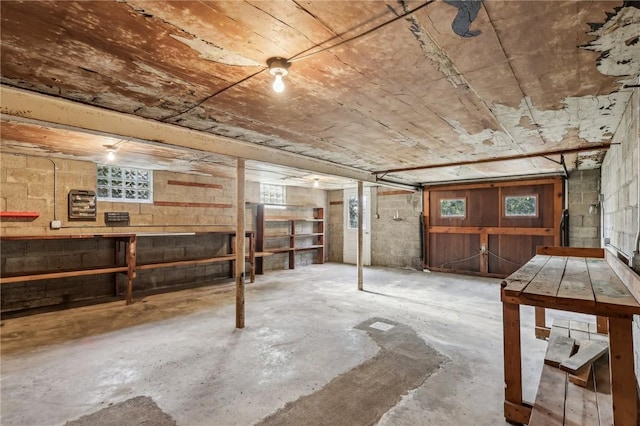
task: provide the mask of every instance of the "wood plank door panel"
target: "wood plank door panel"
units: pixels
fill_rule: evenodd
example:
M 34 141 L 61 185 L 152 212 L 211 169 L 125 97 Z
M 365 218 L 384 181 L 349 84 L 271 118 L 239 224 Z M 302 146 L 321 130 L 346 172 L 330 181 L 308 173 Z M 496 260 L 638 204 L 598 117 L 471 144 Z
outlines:
M 515 271 L 535 255 L 537 246 L 548 245 L 559 245 L 560 225 L 562 211 L 563 189 L 562 178 L 558 177 L 513 181 L 461 184 L 425 188 L 424 203 L 426 240 L 425 249 L 426 266 L 431 269 L 473 273 L 492 276 L 507 276 Z M 518 198 L 530 198 L 534 196 L 536 200 L 535 212 L 507 212 L 506 205 L 513 207 Z M 442 208 L 443 200 L 464 200 L 465 206 L 464 213 L 447 217 L 447 210 Z

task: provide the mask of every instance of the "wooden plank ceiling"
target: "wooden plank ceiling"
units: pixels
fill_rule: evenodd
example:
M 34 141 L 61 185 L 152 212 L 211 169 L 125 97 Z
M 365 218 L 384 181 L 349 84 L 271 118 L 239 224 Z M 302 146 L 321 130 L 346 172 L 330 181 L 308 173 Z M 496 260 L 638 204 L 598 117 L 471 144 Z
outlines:
M 566 157 L 566 167 L 597 167 L 620 122 L 640 72 L 640 10 L 634 1 L 434 1 L 424 6 L 420 1 L 117 1 L 1 1 L 1 84 L 318 159 L 363 170 L 394 181 L 415 184 L 531 174 L 562 172 L 559 152 L 580 148 L 586 150 Z M 234 161 L 216 154 L 130 140 L 124 135 L 105 136 L 20 119 L 20 114 L 2 105 L 2 152 L 26 152 L 102 161 L 105 145 L 117 144 L 127 155 L 128 164 L 202 173 L 218 173 Z M 298 184 L 310 183 L 319 175 L 256 163 L 248 166 L 252 178 Z M 266 61 L 272 57 L 291 60 L 284 93 L 274 93 Z M 488 159 L 506 159 L 497 162 L 443 166 Z M 550 153 L 554 155 L 525 158 L 530 153 Z M 395 19 L 418 6 L 417 12 Z

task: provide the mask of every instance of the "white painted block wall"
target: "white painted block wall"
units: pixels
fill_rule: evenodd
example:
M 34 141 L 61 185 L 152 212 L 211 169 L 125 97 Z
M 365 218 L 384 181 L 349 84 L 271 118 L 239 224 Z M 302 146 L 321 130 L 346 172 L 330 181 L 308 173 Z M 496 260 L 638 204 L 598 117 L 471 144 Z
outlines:
M 610 148 L 605 157 L 601 171 L 603 201 L 603 239 L 626 256 L 631 258 L 635 249 L 635 239 L 639 224 L 638 217 L 638 186 L 640 143 L 640 91 L 636 89 L 626 110 L 613 140 L 614 145 Z M 640 381 L 640 317 L 636 316 L 634 322 L 635 368 L 639 383 Z

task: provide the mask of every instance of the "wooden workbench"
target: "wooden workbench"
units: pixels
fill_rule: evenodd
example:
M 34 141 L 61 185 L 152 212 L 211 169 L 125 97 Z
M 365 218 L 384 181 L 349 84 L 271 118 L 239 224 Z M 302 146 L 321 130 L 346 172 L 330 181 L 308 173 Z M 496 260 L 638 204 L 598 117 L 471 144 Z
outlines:
M 585 252 L 575 249 L 559 255 L 537 255 L 502 282 L 501 297 L 503 304 L 505 399 L 504 410 L 506 420 L 518 423 L 529 423 L 532 405 L 522 400 L 521 346 L 520 331 L 520 304 L 602 316 L 608 318 L 610 353 L 611 393 L 615 426 L 637 426 L 638 422 L 636 377 L 634 373 L 632 318 L 634 314 L 640 314 L 640 305 L 604 258 L 604 251 L 597 257 L 585 257 Z M 589 252 L 588 256 L 593 256 L 593 252 Z
M 136 277 L 136 271 L 180 266 L 222 262 L 234 262 L 237 257 L 233 253 L 235 231 L 212 231 L 210 232 L 182 233 L 113 233 L 91 234 L 64 234 L 33 236 L 1 236 L 0 240 L 6 241 L 83 239 L 104 238 L 114 240 L 115 257 L 115 264 L 109 266 L 59 271 L 45 271 L 15 276 L 7 276 L 0 278 L 2 284 L 60 278 L 115 273 L 126 273 L 127 279 L 125 298 L 127 304 L 131 304 L 133 299 L 133 284 Z M 202 258 L 145 264 L 141 265 L 137 264 L 137 242 L 139 237 L 194 235 L 207 234 L 228 235 L 231 253 L 225 255 Z M 245 231 L 245 237 L 249 239 L 248 252 L 246 256 L 250 269 L 250 279 L 253 283 L 255 279 L 255 257 L 260 256 L 266 256 L 272 253 L 257 253 L 255 249 L 254 231 Z

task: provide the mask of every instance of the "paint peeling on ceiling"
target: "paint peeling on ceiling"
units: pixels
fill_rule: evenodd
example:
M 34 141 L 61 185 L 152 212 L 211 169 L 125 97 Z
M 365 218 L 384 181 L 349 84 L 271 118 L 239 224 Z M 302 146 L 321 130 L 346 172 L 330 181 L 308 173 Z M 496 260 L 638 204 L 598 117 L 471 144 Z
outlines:
M 538 137 L 538 130 L 543 137 L 544 143 L 561 143 L 572 130 L 577 130 L 579 139 L 592 143 L 599 143 L 609 141 L 612 137 L 629 100 L 631 92 L 619 92 L 610 95 L 575 97 L 569 97 L 564 100 L 562 109 L 542 111 L 530 106 L 531 99 L 523 99 L 517 109 L 495 103 L 492 110 L 514 139 L 523 141 Z M 523 117 L 536 124 L 537 128 L 522 127 L 520 123 Z
M 129 0 L 117 2 L 50 1 L 38 2 L 1 1 L 1 80 L 3 84 L 190 129 L 229 137 L 244 142 L 369 171 L 391 170 L 433 164 L 461 162 L 557 149 L 589 148 L 588 144 L 610 142 L 630 98 L 618 81 L 640 75 L 640 9 L 632 2 L 604 0 L 586 1 L 436 1 L 412 14 L 354 40 L 293 63 L 285 80 L 288 89 L 278 96 L 271 91 L 272 76 L 265 72 L 255 74 L 271 56 L 293 57 L 303 52 L 314 52 L 391 20 L 415 6 L 415 1 L 397 0 L 391 2 L 266 0 L 257 2 L 179 1 L 167 2 Z M 409 183 L 496 176 L 514 172 L 547 173 L 561 169 L 551 161 L 530 160 L 395 174 Z M 213 169 L 208 156 L 195 155 L 189 161 L 195 170 Z M 52 151 L 74 155 L 63 136 Z M 148 150 L 164 165 L 168 161 L 156 150 Z M 95 156 L 101 156 L 101 144 L 95 144 Z
M 597 69 L 605 75 L 618 76 L 629 76 L 636 77 L 640 76 L 640 7 L 635 5 L 621 8 L 603 24 L 592 24 L 596 29 L 588 34 L 598 38 L 581 47 L 588 50 L 602 52 L 598 60 Z M 623 82 L 636 84 L 635 78 Z M 639 2 L 626 2 L 635 4 Z
M 512 154 L 524 152 L 525 145 L 514 144 L 514 141 L 527 141 L 528 150 L 537 145 L 539 150 L 543 144 L 553 145 L 569 140 L 568 136 L 576 131 L 578 140 L 573 140 L 574 144 L 580 141 L 592 143 L 601 143 L 610 140 L 614 133 L 618 124 L 620 115 L 623 113 L 631 93 L 619 92 L 611 95 L 580 97 L 571 97 L 564 100 L 562 109 L 541 111 L 531 106 L 531 98 L 523 99 L 518 109 L 495 103 L 491 109 L 496 117 L 504 126 L 504 131 L 486 128 L 476 133 L 470 133 L 456 120 L 446 119 L 458 135 L 459 152 L 474 153 L 482 152 L 499 154 L 509 149 Z

